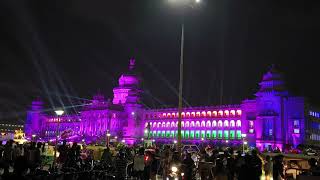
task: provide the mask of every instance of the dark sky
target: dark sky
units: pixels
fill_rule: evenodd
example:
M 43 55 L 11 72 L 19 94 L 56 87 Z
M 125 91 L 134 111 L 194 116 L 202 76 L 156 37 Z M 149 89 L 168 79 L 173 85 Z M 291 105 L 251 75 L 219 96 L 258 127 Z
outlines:
M 108 98 L 112 98 L 112 88 L 117 85 L 117 80 L 121 73 L 126 70 L 129 58 L 135 56 L 139 72 L 143 78 L 143 86 L 146 91 L 144 101 L 148 107 L 176 106 L 178 101 L 177 93 L 179 76 L 180 36 L 180 10 L 169 5 L 167 0 L 107 0 L 95 1 L 91 0 L 39 1 L 19 1 L 5 0 L 0 3 L 0 120 L 24 121 L 26 108 L 36 96 L 41 96 L 46 102 L 48 108 L 64 105 L 77 105 L 84 101 L 79 98 L 90 98 L 99 90 Z M 204 2 L 198 7 L 186 11 L 185 16 L 185 50 L 184 99 L 192 106 L 220 104 L 221 88 L 223 92 L 223 104 L 239 103 L 246 98 L 252 98 L 258 87 L 258 81 L 273 63 L 284 73 L 288 89 L 295 95 L 305 96 L 314 104 L 319 105 L 320 96 L 318 63 L 319 58 L 320 26 L 319 4 L 315 1 L 263 0 L 201 0 Z

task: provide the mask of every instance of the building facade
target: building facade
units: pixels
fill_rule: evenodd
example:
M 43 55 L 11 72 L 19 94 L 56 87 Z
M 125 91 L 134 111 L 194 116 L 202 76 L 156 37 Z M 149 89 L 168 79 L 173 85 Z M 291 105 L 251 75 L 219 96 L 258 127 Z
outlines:
M 217 106 L 193 107 L 187 107 L 182 109 L 182 139 L 186 142 L 197 142 L 206 141 L 222 143 L 242 144 L 245 140 L 251 146 L 255 146 L 260 149 L 277 147 L 281 149 L 286 145 L 296 146 L 303 143 L 316 142 L 320 140 L 320 124 L 319 113 L 308 106 L 303 97 L 299 97 L 291 96 L 285 87 L 282 75 L 273 66 L 263 77 L 259 84 L 260 88 L 256 94 L 254 99 L 244 100 L 241 104 Z M 26 136 L 36 135 L 45 139 L 55 138 L 58 129 L 63 139 L 63 134 L 67 137 L 80 137 L 86 139 L 97 139 L 104 136 L 108 133 L 121 139 L 130 144 L 140 140 L 142 137 L 165 142 L 172 142 L 177 138 L 178 108 L 160 109 L 146 109 L 141 103 L 141 95 L 143 92 L 140 85 L 141 81 L 140 77 L 135 73 L 135 60 L 131 59 L 129 65 L 129 71 L 121 75 L 119 79 L 119 85 L 113 89 L 113 101 L 107 101 L 102 94 L 95 95 L 90 103 L 86 105 L 78 114 L 69 115 L 64 115 L 60 117 L 48 115 L 44 113 L 43 102 L 39 100 L 35 100 L 32 104 L 27 114 L 27 118 L 25 126 Z

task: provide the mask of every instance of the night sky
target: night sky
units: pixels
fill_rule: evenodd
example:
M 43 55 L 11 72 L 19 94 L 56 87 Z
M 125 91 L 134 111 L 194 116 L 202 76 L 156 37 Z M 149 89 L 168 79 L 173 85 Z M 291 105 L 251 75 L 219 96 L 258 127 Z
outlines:
M 117 81 L 122 72 L 127 70 L 129 57 L 136 57 L 138 72 L 143 76 L 144 102 L 150 108 L 177 106 L 178 100 L 177 96 L 179 73 L 181 10 L 169 4 L 167 0 L 112 0 L 91 1 L 86 0 L 56 1 L 19 1 L 5 0 L 0 3 L 0 121 L 24 122 L 26 110 L 33 99 L 39 96 L 46 102 L 47 109 L 61 106 L 78 105 L 84 102 L 98 91 L 102 92 L 107 98 L 112 98 L 112 88 L 117 85 Z M 202 5 L 185 11 L 185 63 L 183 96 L 189 105 L 198 106 L 238 103 L 247 98 L 253 98 L 263 74 L 274 64 L 284 73 L 288 89 L 295 95 L 304 96 L 315 105 L 320 106 L 319 66 L 320 18 L 319 2 L 313 1 L 264 0 L 203 0 Z

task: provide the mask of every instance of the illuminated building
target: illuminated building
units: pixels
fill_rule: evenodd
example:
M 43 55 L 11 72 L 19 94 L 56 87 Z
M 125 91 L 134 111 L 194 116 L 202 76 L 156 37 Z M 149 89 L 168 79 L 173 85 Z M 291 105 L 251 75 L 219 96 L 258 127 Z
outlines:
M 255 94 L 255 98 L 243 100 L 241 104 L 217 106 L 191 107 L 182 108 L 182 138 L 184 142 L 197 142 L 201 141 L 212 142 L 227 142 L 231 144 L 240 144 L 246 141 L 251 146 L 255 146 L 261 149 L 272 147 L 283 148 L 285 144 L 296 146 L 302 143 L 320 140 L 319 131 L 319 113 L 311 111 L 304 98 L 293 96 L 286 90 L 282 76 L 273 66 L 263 77 L 261 82 L 259 91 Z M 74 137 L 79 137 L 91 140 L 106 136 L 107 132 L 130 144 L 145 138 L 155 139 L 157 142 L 172 143 L 177 137 L 178 108 L 160 109 L 145 109 L 140 102 L 140 98 L 143 91 L 140 87 L 141 80 L 134 70 L 135 63 L 132 58 L 129 65 L 129 71 L 121 75 L 119 79 L 119 85 L 113 89 L 113 101 L 107 101 L 101 93 L 94 96 L 90 104 L 84 106 L 80 113 L 71 115 L 67 114 L 60 117 L 46 115 L 43 111 L 43 103 L 39 100 L 34 101 L 28 113 L 25 126 L 26 136 L 30 136 L 34 134 L 45 139 L 55 138 L 58 123 L 60 132 L 68 132 L 69 136 Z

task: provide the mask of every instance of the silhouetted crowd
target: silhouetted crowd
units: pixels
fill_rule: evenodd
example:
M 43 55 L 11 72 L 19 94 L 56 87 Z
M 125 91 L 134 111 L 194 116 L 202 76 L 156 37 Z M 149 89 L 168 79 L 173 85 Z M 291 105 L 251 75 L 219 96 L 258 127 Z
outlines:
M 93 150 L 87 149 L 85 145 L 81 148 L 77 143 L 72 143 L 71 147 L 65 140 L 57 149 L 59 155 L 55 162 L 55 167 L 50 164 L 45 164 L 46 159 L 45 150 L 45 144 L 32 142 L 23 144 L 18 144 L 12 141 L 8 141 L 4 146 L 0 141 L 0 168 L 3 169 L 2 179 L 30 179 L 30 174 L 37 174 L 37 170 L 41 169 L 45 166 L 50 165 L 49 172 L 55 172 L 59 171 L 62 173 L 70 172 L 101 171 L 105 172 L 115 179 L 125 179 L 129 177 L 134 177 L 139 180 L 146 180 L 159 178 L 168 179 L 166 177 L 183 176 L 185 180 L 193 180 L 197 177 L 202 179 L 229 180 L 245 180 L 249 179 L 256 180 L 260 179 L 262 175 L 268 180 L 272 177 L 274 180 L 283 179 L 290 179 L 286 175 L 286 169 L 301 169 L 296 161 L 293 161 L 288 164 L 284 164 L 284 157 L 280 155 L 273 157 L 268 156 L 264 157 L 258 151 L 254 149 L 244 154 L 240 151 L 235 151 L 231 148 L 214 148 L 209 146 L 201 148 L 200 152 L 189 149 L 183 151 L 181 157 L 174 146 L 165 145 L 161 147 L 154 147 L 147 149 L 140 147 L 122 147 L 116 150 L 116 153 L 112 152 L 109 148 L 105 148 L 98 162 L 94 154 Z M 320 175 L 320 169 L 316 159 L 309 159 L 310 170 L 302 172 L 299 174 L 314 175 Z

